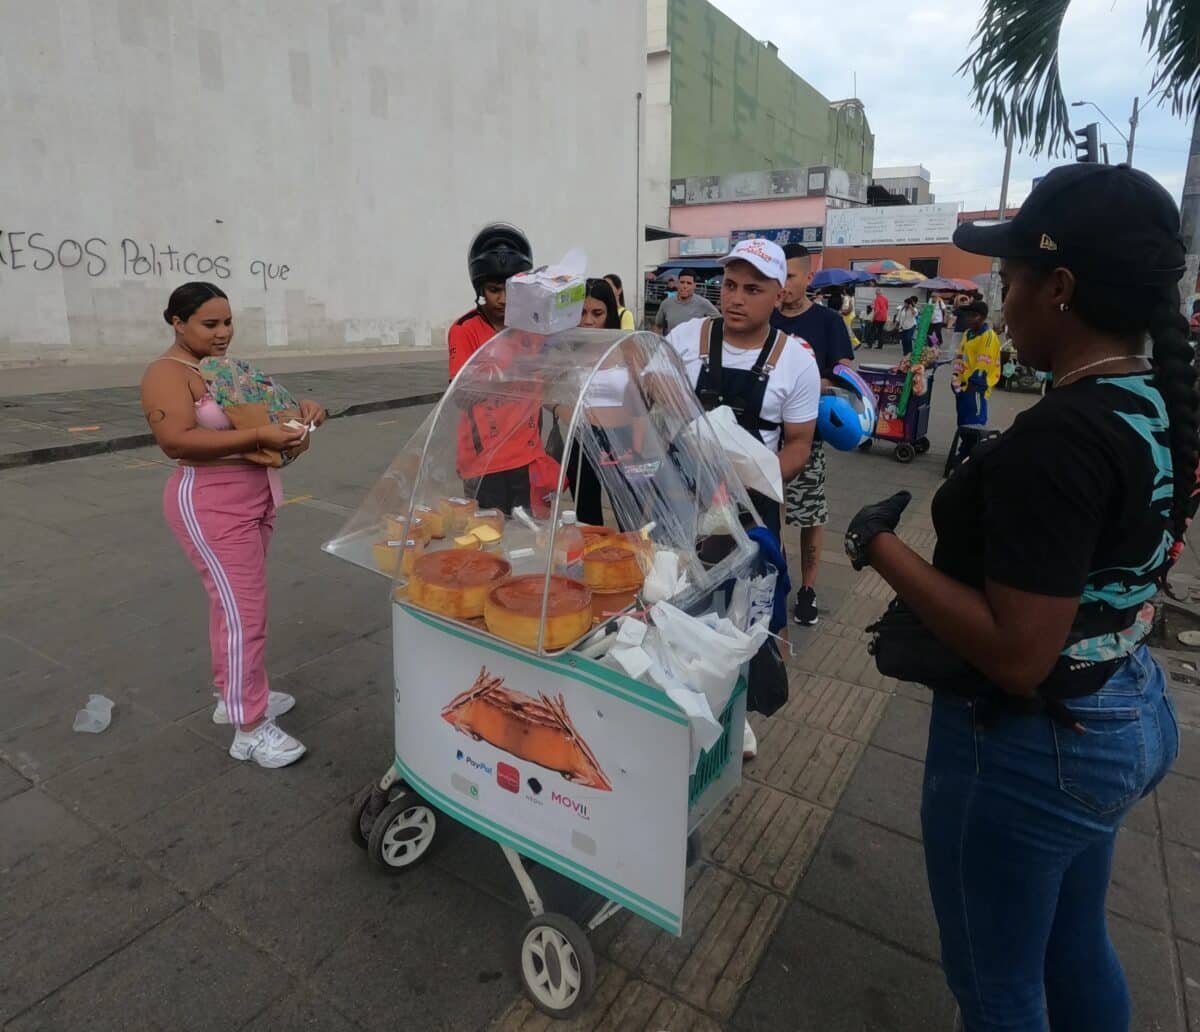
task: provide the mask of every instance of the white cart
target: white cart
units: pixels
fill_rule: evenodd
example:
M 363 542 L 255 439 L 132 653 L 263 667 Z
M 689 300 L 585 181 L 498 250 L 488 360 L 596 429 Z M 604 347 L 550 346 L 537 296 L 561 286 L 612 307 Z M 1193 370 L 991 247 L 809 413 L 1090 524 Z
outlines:
M 474 478 L 494 460 L 501 468 L 522 434 L 551 437 L 555 410 L 571 417 L 557 425 L 568 450 L 575 440 L 604 485 L 609 521 L 629 530 L 646 567 L 658 552 L 671 552 L 687 581 L 676 583 L 672 604 L 696 615 L 722 603 L 734 581 L 748 573 L 757 557 L 738 516 L 749 503 L 697 405 L 681 365 L 667 344 L 654 334 L 579 329 L 547 338 L 507 329 L 474 355 L 327 552 L 391 577 L 395 686 L 395 754 L 385 774 L 356 796 L 351 817 L 351 836 L 383 870 L 400 873 L 430 855 L 441 819 L 452 818 L 499 844 L 533 915 L 520 937 L 520 976 L 533 1003 L 554 1017 L 567 1017 L 585 1004 L 595 985 L 595 963 L 587 934 L 623 908 L 674 934 L 681 934 L 687 865 L 698 852 L 698 827 L 740 784 L 745 702 L 744 680 L 738 679 L 712 709 L 720 736 L 699 749 L 693 721 L 660 687 L 628 675 L 607 659 L 620 613 L 646 615 L 641 592 L 594 601 L 595 619 L 574 641 L 553 640 L 553 575 L 570 557 L 560 528 L 562 511 L 571 507 L 566 480 L 580 474 L 565 461 L 552 483 L 532 489 L 528 521 L 508 513 L 499 541 L 480 542 L 505 562 L 512 577 L 545 581 L 537 640 L 511 641 L 479 618 L 440 612 L 416 585 L 422 557 L 458 548 L 468 552 L 461 501 L 490 491 Z M 526 862 L 555 871 L 606 900 L 582 925 L 564 914 L 547 912 Z

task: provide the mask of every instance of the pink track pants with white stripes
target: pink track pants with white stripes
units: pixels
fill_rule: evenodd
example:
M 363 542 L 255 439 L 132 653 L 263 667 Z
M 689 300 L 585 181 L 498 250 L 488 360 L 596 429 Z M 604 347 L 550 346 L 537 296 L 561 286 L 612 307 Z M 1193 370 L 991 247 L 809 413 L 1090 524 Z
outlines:
M 266 467 L 247 464 L 200 467 L 180 466 L 168 480 L 163 496 L 164 516 L 187 555 L 200 574 L 209 599 L 209 628 L 214 684 L 225 700 L 231 723 L 240 726 L 253 723 L 265 715 L 268 697 L 268 680 L 264 663 L 267 623 L 266 555 L 275 520 L 275 504 Z

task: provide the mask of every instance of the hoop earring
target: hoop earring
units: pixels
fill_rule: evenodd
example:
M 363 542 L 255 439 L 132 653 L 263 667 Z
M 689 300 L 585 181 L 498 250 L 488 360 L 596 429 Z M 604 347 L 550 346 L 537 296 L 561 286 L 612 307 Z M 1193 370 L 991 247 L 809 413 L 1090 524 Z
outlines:
M 1061 312 L 1067 312 L 1070 307 L 1067 303 L 1060 303 L 1058 306 L 1058 310 Z

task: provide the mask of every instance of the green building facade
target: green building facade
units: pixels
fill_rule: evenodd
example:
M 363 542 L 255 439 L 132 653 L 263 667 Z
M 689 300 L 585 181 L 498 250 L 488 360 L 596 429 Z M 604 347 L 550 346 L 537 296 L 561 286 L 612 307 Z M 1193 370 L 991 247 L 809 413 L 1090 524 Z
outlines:
M 808 167 L 826 165 L 871 176 L 874 139 L 861 104 L 854 100 L 833 103 L 784 64 L 774 47 L 756 39 L 705 0 L 667 0 L 667 38 L 670 51 L 671 178 L 723 175 L 738 172 Z

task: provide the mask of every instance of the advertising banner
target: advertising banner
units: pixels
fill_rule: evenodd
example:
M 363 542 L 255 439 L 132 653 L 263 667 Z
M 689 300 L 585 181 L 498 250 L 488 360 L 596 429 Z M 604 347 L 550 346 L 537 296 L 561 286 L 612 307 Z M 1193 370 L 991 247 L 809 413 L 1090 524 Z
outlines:
M 576 654 L 536 657 L 399 602 L 393 605 L 397 771 L 415 790 L 454 819 L 589 888 L 676 935 L 681 931 L 685 884 L 690 735 L 687 719 L 662 692 Z
M 958 205 L 954 203 L 922 205 L 831 209 L 827 210 L 825 238 L 825 246 L 844 246 L 933 243 L 950 241 L 957 224 Z

